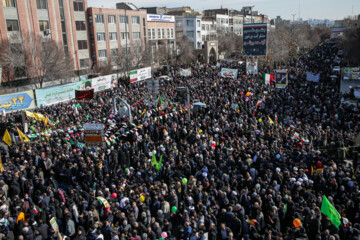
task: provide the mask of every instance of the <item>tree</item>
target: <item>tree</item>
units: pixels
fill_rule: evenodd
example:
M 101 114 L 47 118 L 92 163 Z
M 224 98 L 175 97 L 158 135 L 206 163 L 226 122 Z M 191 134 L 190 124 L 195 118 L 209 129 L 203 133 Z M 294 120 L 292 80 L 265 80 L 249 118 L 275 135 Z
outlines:
M 189 42 L 187 37 L 185 36 L 180 37 L 182 38 L 177 38 L 176 42 L 177 42 L 176 62 L 178 64 L 188 64 L 196 59 L 196 57 L 193 52 L 194 46 L 192 42 Z
M 340 44 L 344 51 L 344 57 L 346 61 L 347 61 L 349 65 L 358 66 L 360 65 L 360 27 L 355 27 L 346 30 L 343 39 L 342 39 Z
M 228 32 L 218 31 L 217 33 L 217 37 L 218 43 L 219 53 L 225 52 L 225 55 L 228 56 L 235 52 L 241 52 L 242 50 L 242 45 L 243 41 L 242 36 L 240 36 L 232 32 Z
M 296 57 L 298 53 L 309 50 L 316 46 L 319 42 L 323 41 L 330 37 L 331 30 L 327 26 L 323 25 L 312 26 L 306 23 L 297 23 L 289 24 L 281 23 L 277 24 L 275 29 L 268 32 L 268 59 L 275 61 L 284 61 L 290 58 Z
M 149 65 L 151 60 L 151 50 L 148 44 L 146 44 L 144 50 L 142 50 L 141 43 L 142 42 L 138 42 L 134 44 L 134 50 L 132 56 L 132 65 L 135 69 Z
M 8 41 L 2 42 L 0 49 L 2 49 L 0 59 L 2 67 L 5 67 L 10 73 L 13 68 L 16 76 L 16 72 L 22 72 L 26 77 L 30 78 L 34 81 L 35 87 L 40 88 L 42 87 L 45 80 L 52 80 L 62 78 L 67 78 L 73 76 L 73 65 L 68 53 L 65 53 L 63 47 L 58 43 L 50 38 L 32 34 L 15 34 L 10 37 Z

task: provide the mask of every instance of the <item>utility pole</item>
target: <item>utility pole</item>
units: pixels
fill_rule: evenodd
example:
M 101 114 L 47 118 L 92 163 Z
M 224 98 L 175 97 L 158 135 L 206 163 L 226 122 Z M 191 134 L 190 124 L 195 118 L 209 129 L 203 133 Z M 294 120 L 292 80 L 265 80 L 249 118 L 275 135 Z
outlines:
M 293 25 L 294 23 L 294 19 L 296 15 L 297 14 L 291 14 L 293 17 Z
M 126 71 L 128 75 L 129 70 L 129 66 L 128 51 L 128 39 L 129 35 L 127 27 L 128 27 L 129 21 L 127 14 L 127 10 L 125 7 L 125 32 L 126 48 Z

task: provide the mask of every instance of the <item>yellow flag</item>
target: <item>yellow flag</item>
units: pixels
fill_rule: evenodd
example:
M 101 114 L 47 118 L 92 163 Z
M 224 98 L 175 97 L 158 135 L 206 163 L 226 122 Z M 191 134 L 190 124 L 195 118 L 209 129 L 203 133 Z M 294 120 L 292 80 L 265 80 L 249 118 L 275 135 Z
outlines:
M 45 126 L 47 126 L 50 120 L 49 120 L 47 116 L 45 116 L 45 118 L 43 120 Z
M 27 117 L 30 117 L 35 118 L 35 117 L 34 113 L 27 111 L 25 111 Z
M 8 145 L 11 146 L 12 144 L 11 138 L 9 133 L 7 129 L 5 132 L 2 140 Z
M 269 121 L 270 125 L 274 124 L 273 120 L 268 116 Z
M 41 121 L 45 118 L 44 117 L 42 114 L 38 113 L 33 113 L 36 119 L 40 121 Z
M 22 132 L 21 131 L 18 127 L 17 129 L 18 133 L 22 142 L 26 142 L 30 141 L 24 133 Z
M 2 160 L 1 155 L 0 153 L 0 172 L 3 172 L 5 170 L 2 164 Z

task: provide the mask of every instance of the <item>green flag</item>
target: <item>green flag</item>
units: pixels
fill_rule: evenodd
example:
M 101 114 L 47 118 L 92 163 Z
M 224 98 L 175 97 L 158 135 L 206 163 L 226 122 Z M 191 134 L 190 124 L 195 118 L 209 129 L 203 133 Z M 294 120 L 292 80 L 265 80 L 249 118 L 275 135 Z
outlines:
M 159 162 L 156 164 L 156 170 L 159 171 L 162 165 L 162 160 L 163 156 L 161 155 Z
M 341 217 L 337 210 L 335 208 L 329 201 L 324 194 L 321 207 L 321 213 L 322 213 L 329 217 L 330 221 L 337 227 L 339 227 L 341 224 Z
M 157 165 L 157 162 L 155 154 L 153 152 L 152 156 L 151 165 Z
M 285 204 L 285 213 L 287 213 L 287 205 L 289 204 Z

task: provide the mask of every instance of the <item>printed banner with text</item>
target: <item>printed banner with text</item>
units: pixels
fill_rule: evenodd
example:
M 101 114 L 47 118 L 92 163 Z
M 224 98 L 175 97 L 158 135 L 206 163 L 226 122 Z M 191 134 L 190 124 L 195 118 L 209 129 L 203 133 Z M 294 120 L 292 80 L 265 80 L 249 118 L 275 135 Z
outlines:
M 243 27 L 243 52 L 244 56 L 266 56 L 267 40 L 267 24 L 265 23 L 259 23 L 253 24 L 255 23 L 251 24 L 244 24 Z
M 31 109 L 36 107 L 34 97 L 33 90 L 29 90 L 29 91 L 20 92 L 6 95 L 0 95 L 0 112 L 4 110 L 6 111 L 4 112 L 10 112 L 20 110 Z
M 221 71 L 221 76 L 225 78 L 230 78 L 237 79 L 238 71 L 237 69 L 222 68 Z

